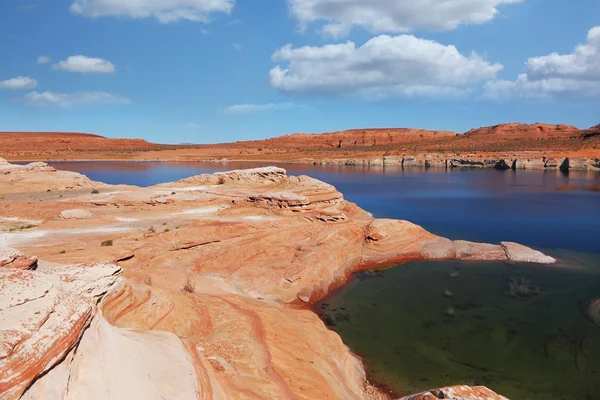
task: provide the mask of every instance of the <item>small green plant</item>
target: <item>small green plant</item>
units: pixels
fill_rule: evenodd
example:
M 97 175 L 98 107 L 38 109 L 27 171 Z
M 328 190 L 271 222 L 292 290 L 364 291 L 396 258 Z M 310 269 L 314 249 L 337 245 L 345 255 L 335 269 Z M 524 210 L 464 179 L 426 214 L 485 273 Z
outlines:
M 109 247 L 113 246 L 113 240 L 106 240 L 101 243 L 101 247 Z
M 303 246 L 299 244 L 296 244 L 294 247 L 296 251 L 301 252 L 302 252 L 303 248 Z
M 99 191 L 97 189 L 93 189 L 91 192 L 91 194 L 99 194 Z
M 194 293 L 195 289 L 195 284 L 192 282 L 191 281 L 189 277 L 188 277 L 185 284 L 184 285 L 182 290 L 187 293 Z

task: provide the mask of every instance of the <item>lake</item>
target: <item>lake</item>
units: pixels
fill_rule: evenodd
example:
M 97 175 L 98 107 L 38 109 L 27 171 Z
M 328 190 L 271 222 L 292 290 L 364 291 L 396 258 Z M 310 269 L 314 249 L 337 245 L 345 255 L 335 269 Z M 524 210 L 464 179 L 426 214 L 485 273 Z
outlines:
M 336 330 L 353 351 L 364 357 L 371 378 L 399 395 L 457 383 L 483 384 L 513 399 L 551 398 L 556 399 L 597 399 L 600 392 L 600 329 L 584 315 L 589 301 L 600 296 L 600 172 L 463 170 L 375 167 L 280 165 L 294 175 L 306 174 L 332 184 L 348 199 L 378 217 L 406 219 L 444 237 L 485 242 L 515 241 L 547 252 L 561 260 L 557 266 L 520 265 L 498 262 L 413 262 L 381 271 L 362 273 L 313 308 L 332 329 Z M 147 186 L 179 179 L 197 174 L 268 165 L 253 163 L 209 164 L 204 163 L 52 163 L 56 168 L 81 172 L 92 179 L 108 183 Z M 515 293 L 514 287 L 525 287 L 529 293 Z

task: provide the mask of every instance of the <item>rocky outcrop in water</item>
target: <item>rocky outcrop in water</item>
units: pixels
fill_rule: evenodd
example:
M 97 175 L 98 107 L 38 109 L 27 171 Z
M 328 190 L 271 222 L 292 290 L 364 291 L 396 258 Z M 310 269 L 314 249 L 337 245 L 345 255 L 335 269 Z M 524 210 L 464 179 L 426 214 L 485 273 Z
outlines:
M 159 398 L 299 398 L 364 399 L 372 395 L 361 360 L 350 352 L 337 334 L 329 330 L 306 305 L 323 298 L 332 289 L 344 284 L 351 273 L 405 261 L 426 259 L 493 260 L 521 260 L 551 262 L 532 250 L 443 239 L 408 221 L 377 219 L 347 200 L 332 186 L 306 176 L 288 176 L 284 169 L 272 167 L 199 176 L 146 188 L 89 184 L 101 191 L 77 190 L 75 182 L 87 182 L 80 174 L 62 175 L 45 167 L 19 171 L 24 179 L 14 179 L 14 174 L 0 174 L 0 190 L 10 198 L 0 198 L 0 207 L 6 217 L 39 221 L 31 229 L 1 232 L 2 243 L 39 258 L 37 271 L 14 268 L 38 260 L 14 250 L 0 250 L 0 289 L 0 399 L 30 399 Z
M 480 386 L 476 387 L 462 386 L 455 386 L 439 389 L 435 389 L 418 394 L 401 398 L 400 400 L 435 400 L 439 399 L 458 400 L 508 400 L 507 398 L 496 393 L 485 387 Z
M 75 189 L 92 188 L 93 182 L 86 177 L 77 173 L 66 171 L 59 171 L 45 163 L 36 162 L 25 165 L 19 165 L 11 164 L 0 158 L 0 174 L 2 178 L 0 181 L 0 195 L 8 193 L 19 193 L 32 192 L 43 189 L 45 191 Z

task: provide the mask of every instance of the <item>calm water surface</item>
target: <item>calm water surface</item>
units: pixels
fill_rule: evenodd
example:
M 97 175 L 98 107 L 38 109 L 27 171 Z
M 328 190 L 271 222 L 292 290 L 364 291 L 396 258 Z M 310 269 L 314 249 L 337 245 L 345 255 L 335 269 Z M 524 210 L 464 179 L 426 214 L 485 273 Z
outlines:
M 585 316 L 586 303 L 600 295 L 600 172 L 586 172 L 465 170 L 340 167 L 282 165 L 292 175 L 306 174 L 333 184 L 350 200 L 379 217 L 407 219 L 437 234 L 451 238 L 496 243 L 503 240 L 515 241 L 541 249 L 560 259 L 558 267 L 546 267 L 495 262 L 415 262 L 382 271 L 364 273 L 317 305 L 315 309 L 355 352 L 364 357 L 372 378 L 401 394 L 457 383 L 483 384 L 514 399 L 600 399 L 600 329 Z M 96 180 L 116 184 L 121 183 L 145 186 L 176 180 L 196 174 L 260 166 L 256 164 L 82 163 L 54 163 L 57 168 L 81 172 Z M 530 296 L 510 296 L 511 286 L 516 283 L 529 288 Z

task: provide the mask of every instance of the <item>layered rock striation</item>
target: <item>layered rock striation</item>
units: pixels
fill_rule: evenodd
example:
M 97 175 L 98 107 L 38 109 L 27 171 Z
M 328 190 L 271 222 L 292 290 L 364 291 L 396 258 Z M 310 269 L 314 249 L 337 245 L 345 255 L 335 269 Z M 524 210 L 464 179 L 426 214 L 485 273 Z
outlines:
M 377 219 L 345 199 L 333 186 L 306 176 L 290 177 L 283 168 L 270 167 L 199 176 L 147 188 L 101 185 L 77 174 L 62 175 L 45 167 L 18 172 L 24 180 L 15 180 L 13 174 L 0 174 L 0 189 L 11 198 L 0 200 L 0 208 L 8 218 L 39 221 L 35 227 L 21 231 L 0 231 L 0 245 L 19 249 L 0 249 L 0 399 L 56 399 L 135 398 L 198 399 L 339 399 L 386 398 L 368 385 L 362 362 L 307 306 L 342 284 L 355 272 L 416 259 L 500 260 L 551 263 L 555 260 L 527 247 L 507 242 L 497 245 L 447 240 L 406 221 Z M 461 388 L 441 391 L 451 398 L 469 390 L 483 397 L 484 388 Z M 96 191 L 78 189 L 76 182 L 87 184 Z M 7 171 L 22 168 L 4 164 Z M 502 399 L 487 391 L 487 398 Z M 40 261 L 24 254 L 35 254 Z

